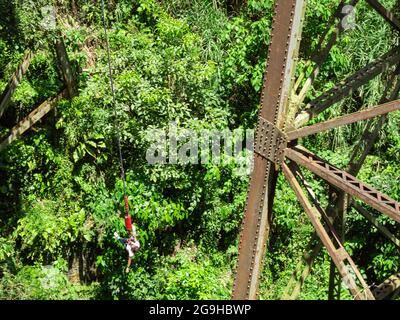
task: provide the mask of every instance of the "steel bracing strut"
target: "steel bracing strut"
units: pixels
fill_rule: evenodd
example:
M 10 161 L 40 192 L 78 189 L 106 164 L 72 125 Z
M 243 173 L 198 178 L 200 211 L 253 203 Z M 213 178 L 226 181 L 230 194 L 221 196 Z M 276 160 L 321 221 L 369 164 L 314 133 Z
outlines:
M 277 176 L 282 168 L 285 177 L 310 220 L 320 241 L 309 254 L 303 255 L 307 265 L 301 275 L 300 280 L 296 283 L 294 274 L 283 297 L 298 297 L 302 282 L 310 272 L 313 259 L 321 249 L 321 242 L 327 250 L 342 279 L 355 299 L 379 299 L 398 291 L 398 280 L 394 276 L 388 280 L 391 285 L 383 284 L 371 290 L 355 263 L 344 248 L 343 231 L 337 232 L 334 222 L 343 218 L 343 213 L 348 205 L 352 205 L 391 241 L 398 245 L 398 240 L 388 229 L 377 222 L 375 217 L 350 197 L 354 197 L 394 220 L 400 223 L 400 203 L 359 180 L 356 176 L 372 146 L 388 114 L 400 109 L 398 77 L 399 67 L 394 71 L 388 81 L 390 87 L 395 82 L 395 88 L 386 88 L 390 95 L 386 99 L 386 90 L 378 105 L 306 127 L 308 121 L 351 94 L 372 79 L 384 72 L 390 73 L 394 66 L 400 63 L 400 47 L 394 48 L 321 95 L 305 103 L 307 94 L 319 72 L 330 51 L 343 31 L 338 20 L 343 7 L 349 4 L 355 6 L 359 1 L 341 1 L 330 22 L 335 28 L 328 27 L 326 32 L 321 38 L 311 62 L 306 62 L 306 68 L 314 63 L 311 73 L 307 75 L 303 71 L 297 79 L 293 77 L 296 66 L 306 4 L 304 0 L 275 0 L 267 67 L 261 97 L 261 105 L 256 132 L 254 150 L 254 168 L 250 181 L 245 212 L 240 235 L 239 255 L 233 290 L 233 299 L 257 299 L 258 283 L 262 269 L 266 246 L 271 226 L 273 202 Z M 299 139 L 341 126 L 370 119 L 379 117 L 372 133 L 367 132 L 372 126 L 367 126 L 366 133 L 362 136 L 364 144 L 359 143 L 355 149 L 347 171 L 339 169 L 299 145 Z M 323 210 L 310 186 L 300 171 L 300 167 L 306 168 L 319 178 L 325 180 L 332 190 L 332 197 L 336 199 L 331 209 Z M 398 19 L 378 2 L 379 1 L 366 1 L 397 30 L 399 26 Z M 293 294 L 288 293 L 289 288 L 293 286 Z

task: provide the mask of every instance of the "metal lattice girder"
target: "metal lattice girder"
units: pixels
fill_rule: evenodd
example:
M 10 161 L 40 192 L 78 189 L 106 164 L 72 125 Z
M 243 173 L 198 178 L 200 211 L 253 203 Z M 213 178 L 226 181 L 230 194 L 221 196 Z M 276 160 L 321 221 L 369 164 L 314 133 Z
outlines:
M 389 278 L 379 285 L 372 290 L 376 300 L 382 300 L 386 298 L 392 294 L 400 291 L 400 273 L 395 274 L 389 277 Z
M 339 4 L 332 17 L 330 22 L 328 23 L 328 27 L 323 36 L 320 40 L 311 61 L 315 61 L 315 65 L 310 75 L 306 80 L 300 92 L 294 99 L 295 109 L 298 109 L 303 102 L 305 98 L 307 93 L 311 87 L 313 83 L 317 77 L 323 64 L 326 60 L 331 50 L 336 43 L 338 39 L 341 32 L 343 31 L 341 18 L 344 5 L 356 6 L 359 0 L 352 0 L 349 2 L 342 0 Z M 337 19 L 339 19 L 334 31 L 331 33 L 330 37 L 325 46 L 323 46 L 324 41 L 331 29 L 331 24 Z M 296 82 L 295 87 L 296 91 L 304 76 L 304 73 L 302 73 L 299 78 Z M 308 62 L 306 66 L 308 67 Z
M 367 125 L 359 141 L 355 146 L 352 153 L 347 171 L 352 175 L 356 176 L 370 151 L 378 136 L 381 129 L 386 121 L 387 115 L 383 115 L 377 120 L 375 124 L 371 120 Z M 400 90 L 400 65 L 398 65 L 394 71 L 387 80 L 385 89 L 383 94 L 379 102 L 379 104 L 385 103 L 389 101 L 393 100 L 397 98 Z
M 358 280 L 359 284 L 363 287 L 364 292 L 362 297 L 353 296 L 356 298 L 365 298 L 369 299 L 373 298 L 369 288 L 362 275 L 352 259 L 345 249 L 343 245 L 344 240 L 341 234 L 338 233 L 335 228 L 334 223 L 336 217 L 332 216 L 329 216 L 327 212 L 322 208 L 317 198 L 310 185 L 305 178 L 297 164 L 291 161 L 290 166 L 292 172 L 301 182 L 319 215 L 323 219 L 325 223 L 328 228 L 328 232 L 332 235 L 334 243 L 336 244 L 337 251 L 340 252 L 340 258 L 347 264 L 346 268 L 351 269 L 353 277 L 354 275 Z M 346 284 L 349 286 L 353 285 L 347 280 L 350 275 L 346 274 L 344 278 L 343 273 L 338 269 L 339 273 L 343 278 L 338 278 L 338 283 L 342 283 L 343 280 L 346 280 Z M 354 295 L 358 290 L 350 290 Z M 337 266 L 332 258 L 333 267 Z
M 238 261 L 233 289 L 232 299 L 255 299 L 257 295 L 259 280 L 262 269 L 266 243 L 269 233 L 272 216 L 272 206 L 277 175 L 274 163 L 254 152 L 254 169 L 250 180 L 245 211 L 240 236 Z M 259 116 L 271 123 L 282 131 L 285 124 L 286 114 L 298 52 L 306 2 L 305 0 L 276 0 L 275 2 L 268 57 L 268 62 L 261 97 L 261 107 Z
M 385 120 L 387 115 L 385 115 L 380 117 L 374 126 L 373 132 L 369 132 L 374 121 L 370 121 L 367 125 L 361 139 L 353 149 L 351 159 L 347 168 L 346 171 L 356 177 L 372 147 Z M 341 229 L 343 238 L 340 240 L 344 241 L 345 231 L 344 227 L 349 201 L 351 202 L 350 197 L 343 192 L 331 188 L 329 199 L 336 199 L 330 212 L 335 212 L 335 214 L 342 219 L 336 223 L 337 227 Z M 395 100 L 398 96 L 400 80 L 399 79 L 399 66 L 397 66 L 387 79 L 384 91 L 383 90 L 379 104 L 383 104 L 389 101 Z M 329 287 L 329 298 L 334 299 L 336 290 L 336 298 L 340 298 L 340 291 L 341 283 L 339 277 L 336 276 L 336 270 L 335 265 L 331 264 Z
M 22 62 L 20 64 L 12 76 L 8 84 L 2 94 L 0 98 L 0 117 L 1 117 L 8 106 L 10 102 L 12 95 L 21 81 L 23 76 L 26 72 L 28 68 L 33 57 L 33 53 L 29 50 L 25 55 Z
M 287 133 L 288 140 L 293 140 L 317 133 L 335 128 L 341 126 L 365 120 L 395 111 L 400 109 L 400 100 L 396 100 L 378 106 L 353 113 L 330 120 L 329 120 L 310 126 L 291 131 Z
M 371 6 L 373 8 L 387 21 L 398 31 L 400 31 L 400 22 L 395 15 L 384 7 L 379 1 L 375 0 L 366 0 Z
M 316 156 L 303 148 L 294 150 L 294 149 L 287 148 L 285 151 L 286 156 L 290 159 L 303 166 L 328 182 L 333 185 L 351 195 L 358 198 L 374 208 L 390 217 L 400 223 L 400 204 L 386 195 L 365 184 L 364 183 L 348 173 L 339 169 Z
M 308 122 L 309 120 L 325 110 L 334 104 L 340 101 L 366 83 L 392 66 L 400 61 L 400 47 L 396 47 L 376 60 L 352 75 L 342 82 L 313 100 L 309 102 L 305 110 L 301 111 L 295 118 L 294 127 L 298 128 Z
M 307 197 L 304 193 L 299 183 L 296 179 L 294 174 L 284 162 L 282 168 L 284 174 L 291 187 L 314 227 L 317 233 L 339 271 L 343 279 L 345 279 L 347 285 L 354 298 L 358 300 L 370 299 L 374 299 L 372 294 L 357 268 L 339 240 L 331 224 L 328 223 L 331 233 L 334 235 L 336 246 L 330 238 L 322 224 L 319 217 L 323 214 L 327 218 L 320 206 L 318 208 L 310 203 Z M 363 287 L 363 291 L 359 288 L 355 281 L 355 276 Z M 352 268 L 353 274 L 350 272 L 349 268 Z
M 9 136 L 4 140 L 0 144 L 0 151 L 1 151 L 14 141 L 26 131 L 32 127 L 33 125 L 54 108 L 57 102 L 58 101 L 66 96 L 67 90 L 62 91 L 57 97 L 48 99 L 44 102 L 37 108 L 33 111 L 25 118 L 19 122 L 16 126 L 13 127 Z
M 317 52 L 312 61 L 317 64 L 299 95 L 295 95 L 307 74 L 302 73 L 295 83 L 293 78 L 303 22 L 306 0 L 276 0 L 274 8 L 267 68 L 262 91 L 258 125 L 255 144 L 254 167 L 249 186 L 245 212 L 240 235 L 239 256 L 233 291 L 233 299 L 254 299 L 257 295 L 258 283 L 265 253 L 266 241 L 268 237 L 272 218 L 272 208 L 277 176 L 277 170 L 280 164 L 287 178 L 290 174 L 299 176 L 299 170 L 291 172 L 278 153 L 287 143 L 285 132 L 300 127 L 313 117 L 344 98 L 381 73 L 388 70 L 400 61 L 400 47 L 395 48 L 341 82 L 335 87 L 310 102 L 303 111 L 297 113 L 306 93 L 310 87 L 326 57 L 336 41 L 342 25 L 337 25 L 334 31 L 330 25 L 324 36 L 320 39 Z M 288 179 L 305 209 L 324 244 L 333 258 L 341 276 L 350 281 L 350 290 L 356 299 L 375 299 L 354 263 L 342 245 L 343 238 L 336 232 L 333 217 L 339 216 L 339 212 L 325 212 L 320 206 L 312 190 L 301 181 L 314 205 L 309 203 L 296 179 L 292 180 Z M 350 175 L 328 164 L 314 155 L 309 160 L 309 152 L 296 149 L 286 148 L 284 153 L 287 158 L 291 158 L 326 180 L 334 188 L 338 188 L 336 198 L 332 197 L 331 201 L 341 203 L 343 199 L 350 199 L 349 195 L 357 197 L 396 220 L 400 219 L 399 206 L 395 201 L 364 184 Z M 379 106 L 372 110 L 366 110 L 332 120 L 327 123 L 319 124 L 330 128 L 354 122 L 354 117 L 359 121 L 389 112 L 386 106 Z M 303 279 L 310 272 L 307 266 L 293 288 L 294 296 L 298 295 Z M 355 149 L 363 148 L 361 159 L 352 158 L 352 162 L 363 163 L 363 154 L 368 152 L 373 139 L 369 139 L 366 147 L 361 145 Z M 357 0 L 344 1 L 340 4 L 357 4 Z M 342 12 L 340 5 L 331 21 Z M 324 219 L 328 231 L 324 229 L 319 217 Z M 363 291 L 358 290 L 355 282 L 362 285 Z M 352 269 L 357 279 L 350 274 L 348 267 Z M 303 130 L 317 130 L 311 126 Z M 289 284 L 293 284 L 297 276 L 297 272 L 293 279 Z M 342 193 L 341 188 L 350 195 Z M 397 98 L 390 96 L 389 101 Z M 312 64 L 309 60 L 307 68 Z M 347 209 L 340 207 L 339 211 Z M 382 100 L 379 104 L 387 102 Z

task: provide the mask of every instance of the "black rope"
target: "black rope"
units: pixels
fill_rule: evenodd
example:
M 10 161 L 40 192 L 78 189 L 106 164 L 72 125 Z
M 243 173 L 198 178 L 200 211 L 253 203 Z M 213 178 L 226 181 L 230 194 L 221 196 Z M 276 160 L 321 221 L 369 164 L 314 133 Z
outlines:
M 114 86 L 112 69 L 111 64 L 110 52 L 107 32 L 107 28 L 105 18 L 105 13 L 104 0 L 101 0 L 102 8 L 102 20 L 104 29 L 104 33 L 106 42 L 106 47 L 108 64 L 110 84 L 112 95 L 112 101 L 114 113 L 114 126 L 116 129 L 117 147 L 118 145 L 119 156 L 121 175 L 121 179 L 123 183 L 123 188 L 124 198 L 126 195 L 126 188 L 125 173 L 123 163 L 122 149 L 121 146 L 120 127 L 117 121 L 116 104 L 115 91 Z

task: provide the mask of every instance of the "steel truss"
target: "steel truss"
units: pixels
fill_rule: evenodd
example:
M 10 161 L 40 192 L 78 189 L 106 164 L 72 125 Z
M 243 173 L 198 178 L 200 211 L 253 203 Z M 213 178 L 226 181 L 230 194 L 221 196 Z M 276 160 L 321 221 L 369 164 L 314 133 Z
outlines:
M 332 88 L 314 99 L 307 101 L 307 95 L 320 71 L 323 64 L 343 31 L 340 21 L 342 8 L 349 4 L 354 6 L 362 0 L 341 1 L 310 60 L 305 65 L 305 70 L 313 64 L 311 73 L 302 72 L 298 77 L 294 78 L 307 0 L 275 0 L 268 59 L 261 97 L 261 103 L 255 139 L 254 168 L 250 181 L 245 211 L 240 234 L 239 254 L 232 299 L 256 299 L 258 295 L 258 286 L 273 216 L 272 211 L 277 176 L 281 170 L 315 229 L 313 238 L 298 264 L 283 294 L 282 299 L 294 299 L 298 297 L 302 284 L 310 273 L 314 259 L 324 246 L 332 259 L 329 298 L 340 297 L 340 283 L 344 282 L 355 299 L 384 299 L 400 290 L 399 274 L 394 275 L 379 286 L 369 286 L 356 265 L 344 247 L 345 238 L 344 223 L 347 209 L 352 207 L 369 221 L 389 240 L 399 246 L 399 240 L 362 205 L 360 201 L 400 223 L 400 203 L 356 178 L 379 133 L 387 118 L 387 114 L 400 109 L 400 100 L 397 100 L 400 87 L 399 75 L 400 47 L 395 47 Z M 354 148 L 348 167 L 344 170 L 340 169 L 302 147 L 299 143 L 299 139 L 345 125 L 366 120 L 370 121 L 358 144 Z M 310 120 L 350 95 L 356 90 L 385 71 L 389 81 L 378 105 L 306 127 Z M 316 178 L 325 180 L 329 188 L 330 205 L 324 210 L 299 167 L 308 169 Z M 400 23 L 396 16 L 375 0 L 366 0 L 370 6 L 386 20 L 396 31 L 400 30 Z

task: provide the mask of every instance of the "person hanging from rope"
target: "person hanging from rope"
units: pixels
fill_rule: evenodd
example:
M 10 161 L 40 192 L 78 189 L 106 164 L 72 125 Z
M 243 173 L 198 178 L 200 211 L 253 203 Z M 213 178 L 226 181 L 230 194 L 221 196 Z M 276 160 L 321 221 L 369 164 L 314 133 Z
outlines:
M 116 103 L 116 99 L 111 62 L 110 51 L 108 39 L 107 29 L 105 15 L 105 9 L 104 0 L 101 1 L 102 13 L 102 19 L 106 44 L 107 57 L 108 65 L 108 70 L 110 85 L 112 96 L 112 104 L 114 112 L 114 125 L 116 133 L 116 139 L 118 150 L 121 175 L 121 179 L 123 186 L 123 190 L 125 206 L 125 224 L 126 228 L 130 235 L 130 238 L 121 238 L 117 232 L 114 233 L 114 237 L 122 243 L 125 247 L 128 252 L 128 262 L 126 270 L 127 274 L 129 272 L 133 257 L 135 252 L 139 251 L 140 244 L 137 238 L 136 231 L 135 227 L 132 224 L 131 217 L 129 213 L 129 209 L 128 198 L 126 190 L 126 184 L 124 167 L 123 162 L 123 156 L 122 152 L 120 131 L 121 131 L 120 125 L 117 120 Z
M 118 233 L 114 231 L 114 236 L 116 240 L 120 241 L 120 243 L 124 246 L 128 253 L 128 261 L 126 270 L 126 274 L 130 272 L 130 268 L 134 254 L 135 253 L 140 249 L 140 243 L 137 238 L 136 229 L 134 225 L 132 225 L 132 229 L 129 231 L 130 237 L 128 238 L 124 238 L 120 237 Z
M 118 150 L 121 175 L 121 179 L 123 186 L 123 190 L 125 206 L 125 225 L 127 230 L 130 234 L 130 238 L 121 238 L 116 231 L 114 234 L 115 239 L 120 241 L 125 247 L 128 252 L 128 262 L 126 270 L 127 274 L 130 270 L 130 268 L 134 254 L 134 253 L 138 251 L 140 247 L 140 243 L 137 239 L 135 226 L 132 227 L 131 217 L 129 211 L 128 198 L 126 190 L 125 172 L 124 170 L 122 148 L 121 146 L 120 125 L 117 120 L 116 103 L 116 99 L 111 61 L 107 30 L 105 15 L 105 9 L 104 0 L 101 1 L 102 15 L 102 20 L 103 24 L 107 56 L 110 87 L 112 95 L 112 104 L 114 112 L 114 126 L 116 134 L 116 139 Z

